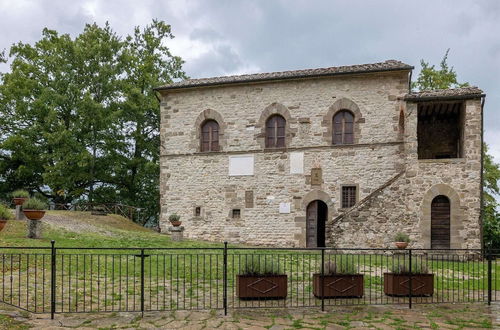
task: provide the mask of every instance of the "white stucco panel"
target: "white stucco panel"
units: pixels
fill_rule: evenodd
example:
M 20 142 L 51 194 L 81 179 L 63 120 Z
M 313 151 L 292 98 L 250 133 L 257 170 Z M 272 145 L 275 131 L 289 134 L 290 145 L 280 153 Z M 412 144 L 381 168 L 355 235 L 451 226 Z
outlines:
M 254 155 L 238 155 L 234 156 L 229 156 L 229 176 L 249 176 L 254 175 Z
M 304 172 L 304 153 L 302 152 L 291 152 L 290 155 L 290 174 L 303 174 Z

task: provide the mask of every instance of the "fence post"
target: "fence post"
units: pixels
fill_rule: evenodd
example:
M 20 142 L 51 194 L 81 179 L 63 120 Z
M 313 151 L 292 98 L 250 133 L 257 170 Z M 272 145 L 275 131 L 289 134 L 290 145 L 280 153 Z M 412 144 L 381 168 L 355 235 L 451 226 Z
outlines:
M 55 241 L 51 239 L 51 319 L 54 319 L 54 316 L 56 308 L 56 256 Z
M 409 309 L 413 308 L 412 307 L 412 250 L 410 247 L 409 252 Z
M 487 292 L 488 305 L 491 305 L 492 297 L 492 253 L 491 248 L 488 248 L 486 253 L 487 263 L 487 273 L 488 279 L 487 277 L 488 294 Z
M 320 276 L 320 286 L 321 304 L 321 311 L 324 311 L 324 266 L 325 250 L 323 247 L 321 250 L 321 264 L 320 271 L 321 269 Z
M 140 296 L 141 302 L 140 306 L 141 310 L 141 315 L 143 318 L 144 314 L 144 259 L 145 261 L 144 249 L 141 249 L 141 294 Z
M 224 241 L 223 260 L 223 301 L 224 315 L 227 315 L 227 285 L 228 287 L 227 280 L 227 247 L 228 243 Z

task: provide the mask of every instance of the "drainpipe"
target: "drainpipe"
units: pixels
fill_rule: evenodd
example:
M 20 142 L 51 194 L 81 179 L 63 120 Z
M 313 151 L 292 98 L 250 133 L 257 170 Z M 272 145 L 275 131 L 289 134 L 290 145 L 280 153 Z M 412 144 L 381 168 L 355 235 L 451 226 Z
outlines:
M 408 88 L 408 93 L 411 93 L 411 89 L 412 77 L 412 69 L 409 73 L 409 77 Z
M 485 250 L 483 233 L 484 215 L 484 112 L 485 96 L 483 96 L 481 102 L 481 150 L 480 183 L 481 185 L 480 188 L 480 232 L 481 246 L 483 250 L 483 255 Z

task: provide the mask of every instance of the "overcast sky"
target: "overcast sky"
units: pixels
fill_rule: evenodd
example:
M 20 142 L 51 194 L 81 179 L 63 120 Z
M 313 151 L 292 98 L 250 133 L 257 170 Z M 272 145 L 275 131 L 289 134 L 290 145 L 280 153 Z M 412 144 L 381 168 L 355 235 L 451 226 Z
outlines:
M 206 0 L 192 1 L 142 0 L 104 1 L 51 0 L 44 1 L 0 0 L 0 50 L 9 48 L 12 43 L 19 41 L 31 43 L 41 38 L 41 30 L 46 27 L 74 36 L 82 31 L 85 23 L 96 22 L 101 25 L 108 20 L 116 32 L 122 35 L 130 33 L 135 25 L 145 26 L 155 17 L 170 24 L 176 37 L 170 44 L 172 52 L 186 60 L 184 68 L 190 77 L 195 78 L 233 74 L 276 71 L 367 63 L 396 59 L 415 66 L 414 77 L 418 74 L 420 58 L 438 64 L 447 48 L 451 48 L 448 62 L 455 67 L 460 81 L 479 86 L 487 93 L 485 112 L 485 138 L 496 160 L 500 162 L 500 30 L 500 0 L 451 1 L 395 1 L 271 0 Z M 8 70 L 4 65 L 1 70 Z

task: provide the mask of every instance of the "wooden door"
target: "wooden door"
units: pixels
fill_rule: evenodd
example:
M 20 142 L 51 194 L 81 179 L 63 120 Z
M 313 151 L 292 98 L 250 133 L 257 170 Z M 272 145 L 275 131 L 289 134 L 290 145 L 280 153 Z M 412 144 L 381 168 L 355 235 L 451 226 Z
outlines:
M 431 205 L 431 249 L 450 249 L 450 200 L 445 196 L 441 195 L 434 198 Z
M 318 242 L 317 238 L 318 212 L 318 201 L 312 201 L 308 206 L 306 212 L 306 247 L 317 247 L 317 242 Z

